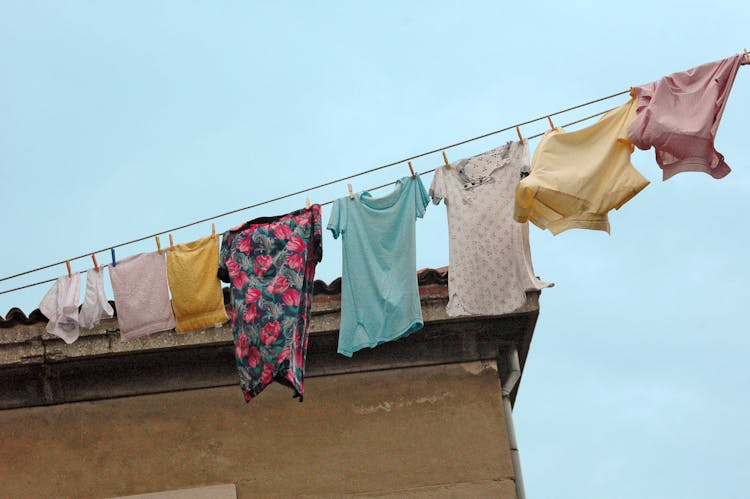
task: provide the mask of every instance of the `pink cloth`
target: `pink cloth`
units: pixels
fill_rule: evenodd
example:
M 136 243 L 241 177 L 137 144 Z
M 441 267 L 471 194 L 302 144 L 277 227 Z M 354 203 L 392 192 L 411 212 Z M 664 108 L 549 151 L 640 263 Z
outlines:
M 656 161 L 663 170 L 663 181 L 678 173 L 688 171 L 705 172 L 717 179 L 725 176 L 731 171 L 724 158 L 714 147 L 714 141 L 721 117 L 743 56 L 738 55 L 726 59 L 702 65 L 687 71 L 672 74 L 652 83 L 632 88 L 631 92 L 638 100 L 635 120 L 628 127 L 629 139 L 640 149 L 646 150 L 652 146 L 656 149 Z
M 109 271 L 114 296 L 118 322 L 122 341 L 127 341 L 138 337 L 175 328 L 175 321 L 169 297 L 168 290 L 165 256 L 156 251 L 152 253 L 141 253 L 117 262 L 115 266 L 110 266 Z

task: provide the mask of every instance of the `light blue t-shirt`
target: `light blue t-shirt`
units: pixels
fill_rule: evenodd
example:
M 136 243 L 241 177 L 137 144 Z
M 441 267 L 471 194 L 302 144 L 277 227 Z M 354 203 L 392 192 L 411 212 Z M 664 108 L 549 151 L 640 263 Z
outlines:
M 353 199 L 346 197 L 335 200 L 327 229 L 332 231 L 334 238 L 342 236 L 343 258 L 341 313 L 338 353 L 351 357 L 353 352 L 405 336 L 423 327 L 423 323 L 416 271 L 416 218 L 423 218 L 429 199 L 420 178 L 403 177 L 396 182 L 394 191 L 383 197 L 375 198 L 367 191 L 356 194 Z

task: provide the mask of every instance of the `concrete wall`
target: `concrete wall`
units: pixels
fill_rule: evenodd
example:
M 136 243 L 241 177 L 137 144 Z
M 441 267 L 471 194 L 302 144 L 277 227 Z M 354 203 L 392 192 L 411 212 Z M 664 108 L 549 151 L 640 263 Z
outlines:
M 106 497 L 155 492 L 217 484 L 236 484 L 238 497 L 324 497 L 350 495 L 373 497 L 516 497 L 501 400 L 500 382 L 493 364 L 477 362 L 308 378 L 304 404 L 291 399 L 291 390 L 275 384 L 246 406 L 238 387 L 214 388 L 116 399 L 0 411 L 0 497 Z

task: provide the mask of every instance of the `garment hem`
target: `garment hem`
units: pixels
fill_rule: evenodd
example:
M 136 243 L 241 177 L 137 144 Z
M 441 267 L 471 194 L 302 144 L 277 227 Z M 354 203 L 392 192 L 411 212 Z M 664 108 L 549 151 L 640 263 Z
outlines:
M 114 310 L 112 313 L 101 315 L 94 319 L 90 324 L 87 322 L 85 323 L 79 319 L 79 325 L 80 329 L 84 330 L 88 330 L 92 329 L 96 326 L 103 320 L 107 319 L 111 319 L 114 315 Z
M 336 352 L 345 356 L 351 358 L 354 353 L 365 348 L 373 348 L 387 342 L 394 341 L 408 336 L 420 330 L 424 327 L 424 322 L 422 318 L 414 320 L 406 330 L 393 336 L 364 343 L 361 343 L 354 347 L 344 350 L 340 348 Z
M 564 219 L 548 225 L 547 229 L 555 236 L 568 230 L 575 229 L 599 230 L 610 234 L 610 223 L 606 220 L 602 221 L 598 220 L 565 219 Z
M 248 403 L 259 396 L 264 390 L 274 382 L 278 383 L 289 388 L 294 392 L 291 398 L 299 398 L 299 402 L 303 402 L 304 396 L 304 389 L 302 381 L 300 381 L 299 389 L 295 384 L 288 380 L 285 376 L 288 370 L 280 371 L 273 377 L 269 383 L 265 384 L 258 384 L 252 387 L 245 388 L 240 385 L 246 403 Z
M 445 308 L 446 314 L 450 317 L 475 316 L 499 316 L 508 314 L 513 312 L 524 305 L 526 301 L 526 296 L 525 292 L 522 292 L 523 298 L 518 304 L 503 311 L 494 310 L 490 311 L 469 311 L 469 309 L 463 305 L 456 292 L 452 294 Z
M 124 342 L 144 336 L 173 329 L 175 326 L 175 322 L 173 318 L 170 319 L 142 326 L 134 330 L 124 333 L 120 330 L 121 342 Z
M 221 310 L 216 310 L 182 319 L 175 317 L 175 330 L 179 333 L 185 333 L 201 329 L 212 327 L 217 324 L 222 324 L 228 320 L 228 317 L 222 304 Z
M 71 344 L 75 342 L 80 336 L 80 323 L 78 328 L 79 330 L 75 335 L 65 336 L 56 333 L 55 330 L 51 331 L 45 329 L 47 333 L 61 339 L 67 344 Z
M 716 179 L 720 179 L 726 176 L 731 172 L 731 168 L 723 161 L 715 167 L 712 168 L 706 161 L 701 158 L 689 158 L 667 165 L 660 165 L 663 172 L 662 180 L 665 181 L 679 173 L 688 172 L 701 172 L 709 175 Z

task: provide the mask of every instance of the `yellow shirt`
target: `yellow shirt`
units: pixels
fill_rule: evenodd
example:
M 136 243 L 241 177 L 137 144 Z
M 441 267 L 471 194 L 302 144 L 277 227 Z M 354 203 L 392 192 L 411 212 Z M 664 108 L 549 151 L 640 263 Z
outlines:
M 172 296 L 172 305 L 176 321 L 176 331 L 181 333 L 213 326 L 225 322 L 228 318 L 225 310 L 220 282 L 217 276 L 219 257 L 219 236 L 210 236 L 188 243 L 176 245 L 167 250 L 167 271 L 169 286 Z
M 554 234 L 573 228 L 609 231 L 610 227 L 607 214 L 613 208 L 618 209 L 650 183 L 629 163 L 634 147 L 627 137 L 627 126 L 635 119 L 636 102 L 633 98 L 625 104 L 605 114 L 598 123 L 567 134 L 561 127 L 547 132 L 534 153 L 530 174 L 517 185 L 514 219 L 522 223 L 528 220 L 543 229 L 548 229 Z

